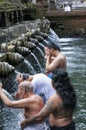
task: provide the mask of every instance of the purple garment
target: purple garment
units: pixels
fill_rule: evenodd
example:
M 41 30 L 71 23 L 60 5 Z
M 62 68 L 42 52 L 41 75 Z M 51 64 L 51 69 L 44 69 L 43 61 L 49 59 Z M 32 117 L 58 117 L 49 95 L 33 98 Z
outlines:
M 45 105 L 46 103 L 50 96 L 51 97 L 54 93 L 55 95 L 55 91 L 53 87 L 52 88 L 51 79 L 49 77 L 42 73 L 41 73 L 34 75 L 34 77 L 32 81 L 33 89 L 35 94 L 37 94 L 41 96 L 44 102 Z

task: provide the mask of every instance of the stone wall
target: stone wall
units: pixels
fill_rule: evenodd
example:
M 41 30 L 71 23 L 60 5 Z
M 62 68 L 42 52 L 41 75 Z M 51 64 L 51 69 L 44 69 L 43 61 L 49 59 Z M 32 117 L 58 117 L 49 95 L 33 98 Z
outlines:
M 50 12 L 46 13 L 46 17 L 50 20 L 51 24 L 51 27 L 57 32 L 60 37 L 86 37 L 86 10 L 80 10 L 82 11 L 78 10 L 74 10 L 70 12 L 62 12 L 56 11 L 49 13 Z

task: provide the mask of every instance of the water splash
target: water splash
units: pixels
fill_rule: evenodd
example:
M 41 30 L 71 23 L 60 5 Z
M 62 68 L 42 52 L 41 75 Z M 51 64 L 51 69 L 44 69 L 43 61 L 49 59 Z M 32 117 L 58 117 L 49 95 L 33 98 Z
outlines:
M 3 88 L 2 90 L 6 95 L 8 97 L 11 99 L 13 99 L 13 97 L 8 91 Z
M 34 74 L 34 70 L 35 71 L 33 67 L 29 61 L 25 60 L 24 61 L 24 62 L 27 66 L 30 71 L 30 74 Z
M 44 57 L 44 54 L 42 50 L 38 47 L 35 48 L 40 52 L 41 57 L 45 58 Z
M 42 44 L 44 43 L 39 42 L 39 45 L 43 47 L 41 48 L 44 48 L 46 46 Z
M 27 60 L 31 63 L 34 68 L 35 71 L 37 72 L 41 72 L 42 68 L 41 70 L 41 66 L 39 62 L 39 61 L 33 52 L 31 52 L 29 56 L 28 55 Z

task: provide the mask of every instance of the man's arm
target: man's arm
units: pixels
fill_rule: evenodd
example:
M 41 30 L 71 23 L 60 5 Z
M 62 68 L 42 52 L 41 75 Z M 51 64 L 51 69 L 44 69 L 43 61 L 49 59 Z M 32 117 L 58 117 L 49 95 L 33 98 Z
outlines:
M 57 105 L 55 99 L 56 99 L 55 96 L 51 96 L 53 97 L 50 97 L 46 104 L 39 113 L 32 118 L 28 119 L 24 119 L 26 120 L 22 121 L 21 126 L 22 130 L 26 125 L 35 123 L 39 123 L 43 121 L 44 121 L 44 119 L 50 115 L 55 109 Z
M 0 96 L 2 100 L 5 104 L 6 106 L 16 108 L 26 108 L 27 106 L 27 102 L 28 104 L 28 108 L 29 106 L 29 99 L 28 98 L 15 101 L 11 101 L 4 93 L 1 89 L 0 91 Z
M 49 57 L 48 59 L 47 57 L 46 66 L 46 71 L 48 72 L 52 71 L 60 66 L 60 59 L 56 57 L 57 58 L 53 58 L 55 59 L 50 63 Z
M 16 101 L 12 101 L 6 96 L 2 90 L 2 84 L 0 82 L 0 97 L 5 104 L 6 106 L 10 107 L 19 108 L 23 108 L 27 107 L 27 102 L 29 106 L 29 103 L 31 103 L 31 100 L 29 98 L 23 99 Z

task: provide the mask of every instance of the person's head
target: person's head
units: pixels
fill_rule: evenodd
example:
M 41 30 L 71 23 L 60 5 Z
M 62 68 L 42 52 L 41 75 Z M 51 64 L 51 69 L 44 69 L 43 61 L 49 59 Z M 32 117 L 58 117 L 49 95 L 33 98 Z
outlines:
M 48 50 L 51 54 L 52 56 L 55 51 L 59 51 L 60 53 L 60 50 L 59 46 L 54 43 L 55 42 L 51 42 L 45 45 L 45 56 L 48 52 Z
M 70 80 L 68 74 L 65 69 L 60 68 L 55 70 L 52 72 L 52 84 L 55 89 L 57 94 L 59 94 L 59 95 L 61 98 L 63 102 L 64 107 L 67 109 L 72 109 L 73 112 L 73 110 L 76 106 L 76 94 L 73 87 L 70 82 Z
M 33 77 L 33 75 L 29 75 L 28 73 L 19 73 L 16 78 L 18 82 L 19 83 L 23 82 L 25 80 L 32 81 Z
M 46 47 L 50 49 L 54 48 L 52 49 L 56 50 L 60 51 L 60 49 L 58 45 L 55 45 L 57 44 L 51 41 L 47 44 L 46 44 L 45 48 Z
M 21 82 L 18 86 L 18 92 L 17 93 L 20 99 L 25 98 L 26 98 L 30 95 L 33 94 L 33 87 L 31 83 L 32 82 L 26 81 Z

